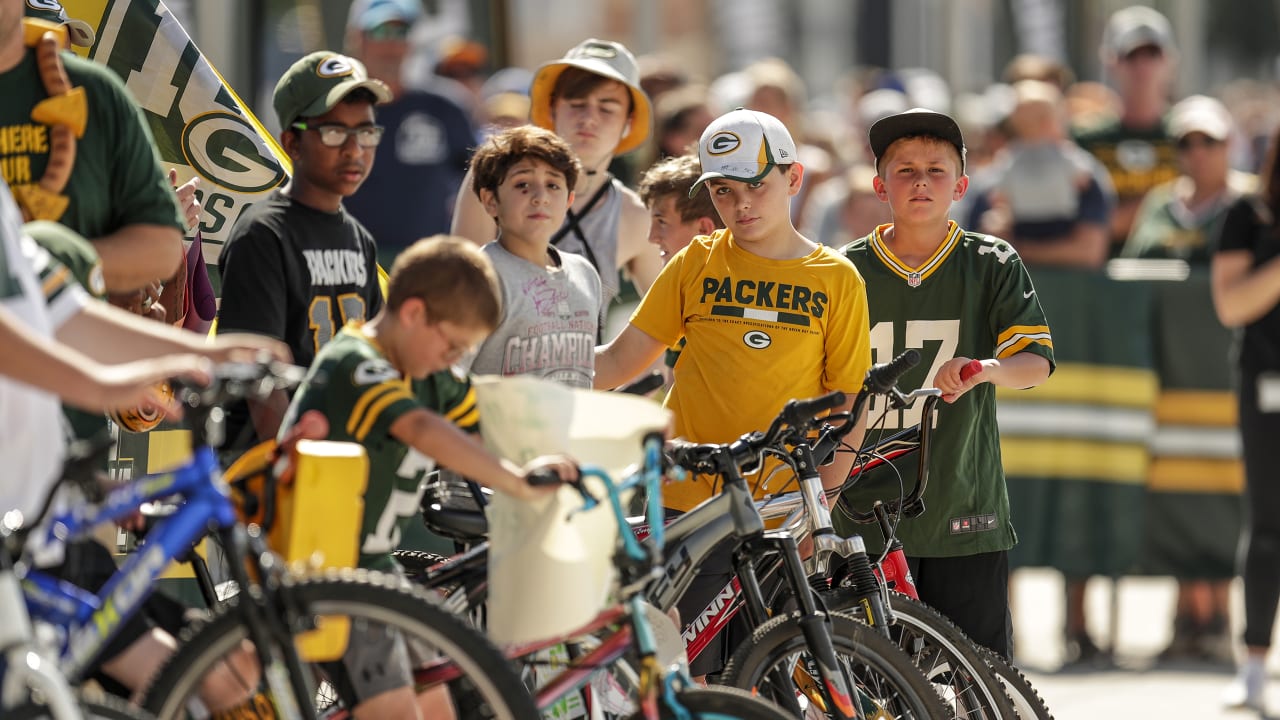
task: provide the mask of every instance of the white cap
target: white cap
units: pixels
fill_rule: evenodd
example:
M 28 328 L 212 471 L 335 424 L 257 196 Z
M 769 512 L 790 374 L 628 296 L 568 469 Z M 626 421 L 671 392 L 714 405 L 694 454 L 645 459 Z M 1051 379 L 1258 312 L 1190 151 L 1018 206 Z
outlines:
M 798 161 L 796 146 L 788 130 L 777 118 L 762 112 L 738 108 L 716 119 L 704 131 L 698 143 L 700 164 L 703 173 L 688 192 L 691 197 L 707 180 L 723 178 L 747 182 L 757 182 L 767 175 L 776 165 L 791 164 Z
M 1200 132 L 1217 141 L 1225 141 L 1231 136 L 1234 123 L 1232 116 L 1225 106 L 1217 99 L 1203 95 L 1194 95 L 1184 99 L 1175 105 L 1170 112 L 1168 129 L 1171 136 L 1176 139 L 1180 139 L 1193 132 Z

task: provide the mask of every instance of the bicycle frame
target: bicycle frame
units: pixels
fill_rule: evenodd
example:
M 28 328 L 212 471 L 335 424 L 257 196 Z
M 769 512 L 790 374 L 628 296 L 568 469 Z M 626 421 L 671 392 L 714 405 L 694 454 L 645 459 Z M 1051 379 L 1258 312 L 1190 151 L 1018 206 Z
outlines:
M 179 494 L 187 500 L 175 514 L 157 524 L 138 551 L 130 554 L 121 569 L 95 594 L 31 568 L 21 582 L 32 617 L 66 628 L 58 649 L 60 666 L 74 681 L 81 681 L 87 666 L 124 623 L 136 614 L 169 563 L 186 555 L 212 529 L 232 528 L 237 520 L 225 486 L 218 478 L 218 462 L 211 448 L 200 447 L 188 464 L 169 472 L 142 478 L 109 491 L 102 503 L 80 507 L 54 516 L 49 524 L 50 532 L 61 531 L 68 540 L 87 537 L 95 526 L 127 516 L 141 504 Z
M 95 594 L 35 569 L 28 560 L 21 586 L 31 617 L 63 629 L 57 647 L 59 666 L 71 682 L 81 682 L 89 666 L 101 650 L 140 609 L 150 595 L 159 576 L 172 561 L 188 557 L 198 540 L 212 533 L 225 547 L 231 576 L 245 597 L 258 597 L 247 589 L 257 586 L 268 596 L 239 606 L 263 674 L 273 694 L 280 716 L 313 718 L 316 713 L 309 702 L 299 706 L 295 699 L 313 697 L 287 626 L 304 616 L 285 598 L 272 591 L 284 570 L 280 563 L 261 560 L 267 552 L 263 543 L 250 537 L 240 525 L 215 453 L 208 442 L 208 421 L 221 389 L 201 392 L 190 391 L 187 410 L 191 428 L 192 457 L 187 463 L 171 471 L 134 479 L 108 491 L 100 502 L 86 502 L 47 518 L 42 526 L 46 542 L 87 537 L 95 526 L 130 515 L 143 503 L 176 496 L 185 500 L 173 514 L 156 522 L 145 541 Z M 275 375 L 250 379 L 261 390 L 270 388 Z M 250 582 L 248 564 L 264 582 Z M 227 387 L 246 379 L 227 375 Z M 268 619 L 268 609 L 284 618 Z

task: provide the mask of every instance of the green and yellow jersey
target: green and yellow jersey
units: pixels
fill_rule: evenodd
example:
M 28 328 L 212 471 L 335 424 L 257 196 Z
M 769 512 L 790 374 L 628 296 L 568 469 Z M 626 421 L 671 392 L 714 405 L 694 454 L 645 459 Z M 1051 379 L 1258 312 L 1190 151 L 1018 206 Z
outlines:
M 945 240 L 921 267 L 909 267 L 897 258 L 882 239 L 888 224 L 845 247 L 843 253 L 853 262 L 866 282 L 873 361 L 882 364 L 910 347 L 920 351 L 922 361 L 899 381 L 900 388 L 911 389 L 929 384 L 942 364 L 953 357 L 1006 358 L 1020 352 L 1033 352 L 1055 362 L 1048 324 L 1026 269 L 1013 247 L 1003 240 L 976 233 L 965 233 L 952 221 Z M 959 556 L 1010 549 L 1016 542 L 1000 453 L 994 385 L 982 383 L 951 404 L 941 404 L 937 413 L 924 515 L 901 523 L 897 532 L 910 556 L 926 557 Z M 883 467 L 845 493 L 847 500 L 860 510 L 870 510 L 873 499 L 896 499 L 901 492 L 898 475 Z M 921 403 L 909 410 L 889 410 L 882 424 L 877 424 L 885 408 L 883 401 L 872 403 L 868 443 L 878 437 L 877 427 L 891 432 L 919 423 Z M 896 464 L 906 490 L 914 485 L 917 457 L 913 453 Z M 836 525 L 843 531 L 863 531 L 845 520 L 836 512 Z M 880 546 L 878 532 L 863 534 L 872 548 Z
M 425 477 L 436 467 L 434 461 L 390 436 L 390 426 L 404 414 L 420 409 L 437 412 L 464 429 L 475 428 L 478 418 L 474 392 L 469 383 L 453 376 L 448 370 L 412 383 L 390 364 L 382 350 L 353 323 L 343 328 L 318 354 L 300 388 L 296 392 L 280 432 L 284 434 L 305 411 L 318 410 L 330 421 L 328 440 L 355 442 L 364 446 L 369 460 L 369 476 L 364 498 L 364 513 L 361 530 L 359 566 L 384 571 L 396 567 L 390 553 L 397 548 L 408 523 L 418 515 Z

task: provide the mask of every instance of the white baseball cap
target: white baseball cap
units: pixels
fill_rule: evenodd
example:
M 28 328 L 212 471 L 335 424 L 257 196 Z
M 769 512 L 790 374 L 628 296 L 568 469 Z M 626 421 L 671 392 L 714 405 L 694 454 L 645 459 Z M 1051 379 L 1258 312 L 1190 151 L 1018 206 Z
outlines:
M 795 163 L 798 159 L 796 145 L 788 130 L 777 118 L 762 112 L 738 108 L 714 120 L 703 133 L 698 144 L 702 174 L 690 189 L 690 198 L 707 180 L 723 178 L 746 182 L 758 182 L 776 166 Z
M 1230 139 L 1234 121 L 1229 111 L 1219 100 L 1205 95 L 1194 95 L 1184 99 L 1175 105 L 1170 112 L 1168 128 L 1170 135 L 1176 139 L 1180 139 L 1193 132 L 1200 132 L 1213 139 L 1221 142 Z

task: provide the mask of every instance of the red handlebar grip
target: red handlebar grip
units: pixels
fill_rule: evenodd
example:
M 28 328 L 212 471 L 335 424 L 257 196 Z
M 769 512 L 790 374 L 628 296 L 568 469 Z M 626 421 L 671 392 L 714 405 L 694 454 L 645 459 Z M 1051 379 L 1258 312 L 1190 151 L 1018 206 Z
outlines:
M 975 359 L 966 364 L 960 371 L 960 377 L 962 381 L 966 381 L 971 377 L 979 373 L 984 369 L 980 361 Z

